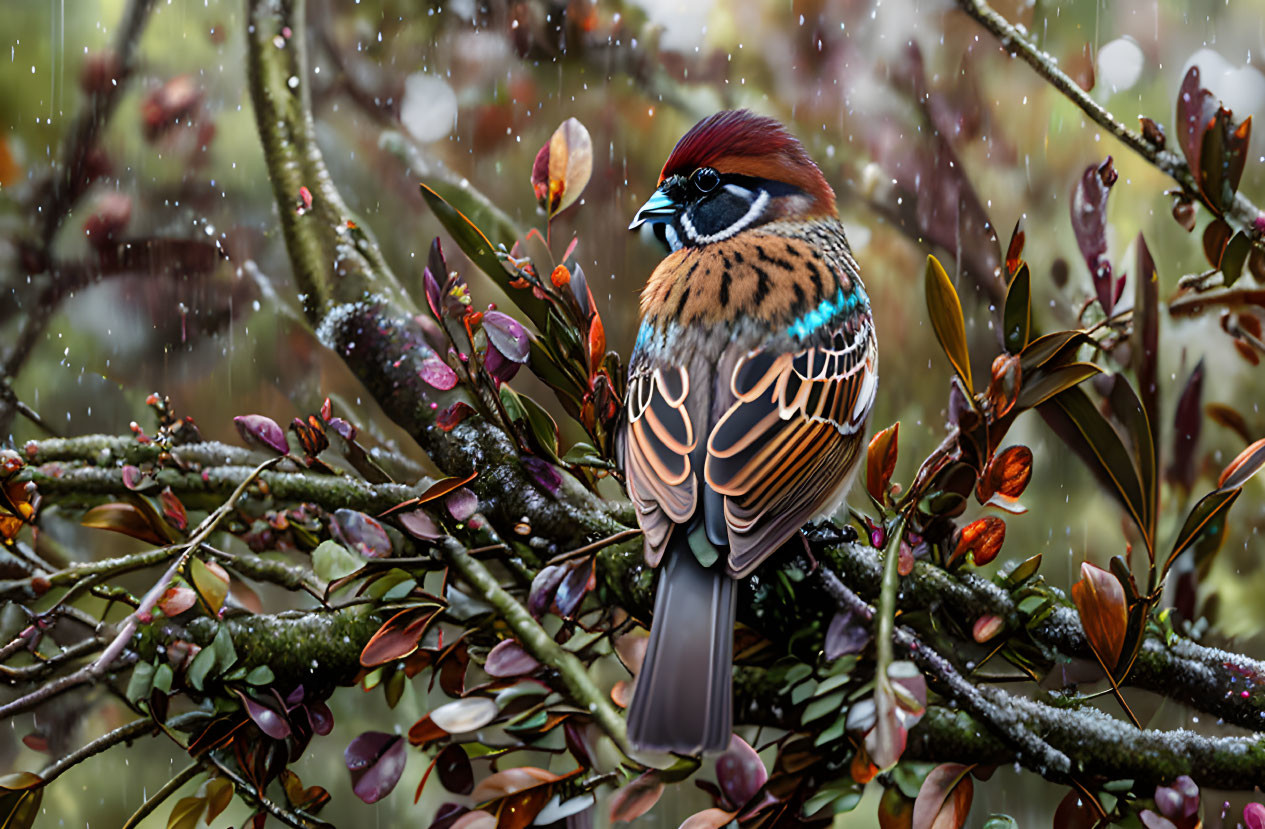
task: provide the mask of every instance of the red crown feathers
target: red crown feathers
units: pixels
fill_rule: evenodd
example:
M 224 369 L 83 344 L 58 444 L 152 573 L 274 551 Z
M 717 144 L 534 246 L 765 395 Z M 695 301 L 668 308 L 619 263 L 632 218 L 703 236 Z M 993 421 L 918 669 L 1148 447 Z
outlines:
M 721 173 L 746 175 L 789 183 L 808 193 L 814 200 L 809 212 L 837 215 L 834 192 L 799 141 L 774 119 L 757 115 L 745 109 L 719 112 L 700 121 L 679 140 L 663 167 L 659 183 L 674 175 L 688 176 L 699 167 L 709 166 Z

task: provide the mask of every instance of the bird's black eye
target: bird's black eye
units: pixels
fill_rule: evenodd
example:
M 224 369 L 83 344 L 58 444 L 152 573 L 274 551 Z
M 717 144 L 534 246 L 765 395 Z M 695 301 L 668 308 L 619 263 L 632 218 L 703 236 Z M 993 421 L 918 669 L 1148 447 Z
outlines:
M 701 193 L 708 193 L 715 189 L 720 183 L 720 177 L 715 169 L 708 167 L 703 167 L 695 171 L 691 178 L 694 187 Z

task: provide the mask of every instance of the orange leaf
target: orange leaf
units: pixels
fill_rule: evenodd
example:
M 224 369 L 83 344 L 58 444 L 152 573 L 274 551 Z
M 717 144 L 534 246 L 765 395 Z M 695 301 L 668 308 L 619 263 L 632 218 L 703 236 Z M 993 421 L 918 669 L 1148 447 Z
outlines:
M 1243 486 L 1265 463 L 1265 437 L 1253 443 L 1243 450 L 1223 471 L 1218 480 L 1218 486 L 1225 488 L 1237 488 Z
M 916 798 L 913 811 L 912 829 L 958 829 L 964 824 L 969 812 L 973 796 L 973 784 L 969 772 L 972 767 L 954 763 L 946 763 L 934 768 L 924 781 Z
M 738 813 L 723 810 L 719 808 L 710 808 L 694 814 L 681 823 L 679 829 L 719 829 L 731 822 Z
M 409 729 L 408 738 L 411 745 L 418 746 L 424 746 L 431 742 L 449 736 L 448 732 L 444 730 L 434 723 L 429 714 L 420 719 Z
M 1007 448 L 992 458 L 981 476 L 977 489 L 977 496 L 980 502 L 984 503 L 998 493 L 1010 499 L 1016 499 L 1022 495 L 1031 478 L 1033 454 L 1026 446 L 1016 445 Z
M 159 546 L 167 544 L 167 538 L 151 522 L 148 516 L 131 504 L 115 502 L 100 505 L 89 510 L 81 520 L 81 524 L 89 527 L 109 530 L 133 537 Z
M 885 502 L 886 495 L 898 456 L 898 444 L 899 422 L 876 434 L 870 441 L 867 452 L 866 487 L 872 497 L 881 504 Z
M 965 555 L 969 554 L 973 563 L 977 565 L 983 565 L 992 561 L 999 553 L 1004 542 L 1006 526 L 1003 520 L 995 516 L 986 516 L 975 521 L 963 528 L 958 544 L 950 558 L 950 563 Z
M 995 417 L 1003 417 L 1010 412 L 1016 401 L 1021 387 L 1022 370 L 1019 356 L 1002 354 L 995 358 L 991 368 L 991 377 L 987 395 Z
M 588 341 L 588 346 L 590 366 L 590 372 L 597 372 L 605 355 L 606 342 L 603 323 L 595 308 L 590 325 Z
M 416 651 L 428 627 L 437 616 L 436 608 L 432 606 L 418 608 L 411 608 L 398 612 L 384 623 L 363 648 L 360 658 L 361 665 L 366 668 L 372 668 L 406 657 Z
M 1118 663 L 1122 652 L 1128 625 L 1128 613 L 1124 589 L 1118 579 L 1108 571 L 1083 561 L 1081 569 L 1082 577 L 1071 589 L 1072 598 L 1078 610 L 1085 633 L 1090 645 L 1108 670 L 1114 670 Z

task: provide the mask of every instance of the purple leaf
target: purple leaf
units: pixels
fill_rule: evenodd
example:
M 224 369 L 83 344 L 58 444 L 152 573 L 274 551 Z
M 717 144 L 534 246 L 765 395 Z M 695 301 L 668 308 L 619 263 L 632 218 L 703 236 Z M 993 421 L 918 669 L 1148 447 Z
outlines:
M 127 489 L 135 491 L 140 489 L 145 486 L 148 482 L 139 468 L 133 465 L 126 465 L 122 467 L 121 473 L 122 481 Z
M 1188 490 L 1193 486 L 1196 475 L 1196 456 L 1202 424 L 1202 390 L 1204 373 L 1203 360 L 1199 361 L 1187 379 L 1177 404 L 1174 421 L 1172 460 L 1167 471 L 1167 477 L 1170 482 L 1178 484 Z
M 274 420 L 262 415 L 252 414 L 234 417 L 234 423 L 244 442 L 253 447 L 272 450 L 280 454 L 288 454 L 289 448 L 284 432 Z
M 560 473 L 555 466 L 542 459 L 535 457 L 525 457 L 521 462 L 533 480 L 553 496 L 557 495 L 563 481 Z
M 405 743 L 399 735 L 371 731 L 363 733 L 354 739 L 344 752 L 344 761 L 351 775 L 354 793 L 365 803 L 374 803 L 389 794 L 398 782 L 406 764 Z
M 1212 93 L 1202 87 L 1199 66 L 1191 66 L 1181 84 L 1177 104 L 1177 134 L 1180 146 L 1192 171 L 1200 170 L 1201 153 L 1204 133 L 1216 113 L 1217 103 Z
M 556 593 L 555 601 L 559 614 L 564 618 L 570 618 L 579 606 L 585 596 L 593 569 L 593 558 L 586 558 L 571 565 L 570 571 L 565 578 Z
M 1108 156 L 1101 165 L 1089 165 L 1075 187 L 1071 203 L 1071 222 L 1079 248 L 1091 274 L 1099 301 L 1105 313 L 1110 316 L 1114 307 L 1117 288 L 1112 276 L 1111 264 L 1104 258 L 1107 251 L 1107 245 L 1105 236 L 1107 200 L 1110 188 L 1119 176 L 1114 169 L 1112 157 Z
M 419 377 L 434 389 L 444 391 L 450 390 L 457 385 L 458 377 L 454 370 L 442 359 L 436 354 L 432 353 L 423 360 L 419 369 Z
M 424 288 L 428 306 L 437 320 L 441 317 L 441 313 L 442 297 L 440 285 L 438 281 L 428 266 L 423 272 L 423 278 Z
M 729 747 L 717 760 L 717 776 L 721 789 L 730 802 L 736 807 L 740 807 L 751 799 L 760 789 L 768 779 L 768 771 L 753 748 L 740 737 L 733 735 Z
M 380 558 L 389 556 L 392 551 L 391 541 L 381 523 L 366 514 L 353 510 L 342 508 L 334 513 L 331 529 L 335 537 L 349 547 L 368 558 Z
M 1200 791 L 1193 779 L 1186 775 L 1180 775 L 1170 787 L 1156 787 L 1155 798 L 1157 806 L 1165 817 L 1178 820 L 1191 817 L 1196 814 L 1200 803 Z
M 528 608 L 533 617 L 539 620 L 548 611 L 553 602 L 556 591 L 570 571 L 566 567 L 559 565 L 549 565 L 538 572 L 533 580 L 528 601 Z
M 347 421 L 340 417 L 332 417 L 327 422 L 327 426 L 345 440 L 350 441 L 354 440 L 357 434 L 357 430 L 355 426 Z
M 460 818 L 471 811 L 468 807 L 452 802 L 446 802 L 441 805 L 437 811 L 435 818 L 430 825 L 428 829 L 449 829 Z
M 501 678 L 520 676 L 532 673 L 540 666 L 539 662 L 522 648 L 516 640 L 506 639 L 497 644 L 488 655 L 483 669 L 491 676 Z
M 526 330 L 517 320 L 500 311 L 490 310 L 483 315 L 483 326 L 489 341 L 503 356 L 517 363 L 526 363 L 530 350 L 530 338 Z
M 466 521 L 477 511 L 479 504 L 479 499 L 473 491 L 465 487 L 461 487 L 445 497 L 445 505 L 452 518 L 459 522 Z
M 436 770 L 441 784 L 447 791 L 457 794 L 465 795 L 471 792 L 474 784 L 472 767 L 468 756 L 464 748 L 455 743 L 447 746 L 441 751 L 436 760 Z
M 287 710 L 302 703 L 305 697 L 305 689 L 303 685 L 299 684 L 286 697 L 284 701 Z
M 248 714 L 253 722 L 268 736 L 277 740 L 281 740 L 290 736 L 291 728 L 288 722 L 282 715 L 270 708 L 261 704 L 239 691 L 238 695 L 242 700 Z
M 334 721 L 332 711 L 324 701 L 316 701 L 305 706 L 313 732 L 324 737 L 332 732 Z
M 494 344 L 490 344 L 485 354 L 484 361 L 484 369 L 500 382 L 507 382 L 515 377 L 520 367 L 520 363 L 514 361 L 505 356 Z
M 449 272 L 443 252 L 441 242 L 439 237 L 435 237 L 433 240 L 428 252 L 426 267 L 438 283 L 441 283 L 448 278 Z
M 870 632 L 854 613 L 848 611 L 843 613 L 836 613 L 831 620 L 825 637 L 824 650 L 827 661 L 833 661 L 844 655 L 860 653 L 870 642 Z
M 431 517 L 424 510 L 418 509 L 396 515 L 396 517 L 401 526 L 414 537 L 424 540 L 435 540 L 446 536 Z

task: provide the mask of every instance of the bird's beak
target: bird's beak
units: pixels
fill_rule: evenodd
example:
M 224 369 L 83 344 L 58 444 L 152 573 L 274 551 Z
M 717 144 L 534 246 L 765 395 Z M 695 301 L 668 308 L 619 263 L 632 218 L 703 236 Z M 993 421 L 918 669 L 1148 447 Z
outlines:
M 678 210 L 680 205 L 661 189 L 655 192 L 651 197 L 637 212 L 628 229 L 633 231 L 646 223 L 667 222 Z

